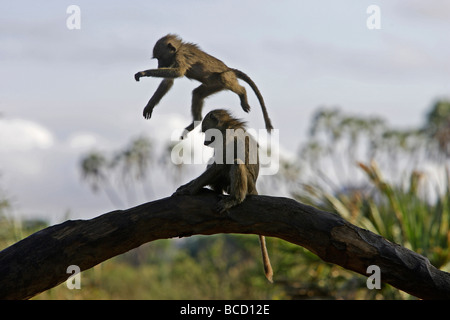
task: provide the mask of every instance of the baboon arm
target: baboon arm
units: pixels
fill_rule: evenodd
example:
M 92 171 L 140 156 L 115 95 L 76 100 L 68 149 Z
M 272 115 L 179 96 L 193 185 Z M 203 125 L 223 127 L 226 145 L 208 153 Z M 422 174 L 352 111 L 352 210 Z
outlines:
M 219 165 L 213 164 L 207 168 L 205 172 L 202 173 L 199 177 L 184 185 L 178 188 L 175 194 L 195 194 L 199 192 L 203 187 L 212 184 L 216 180 L 221 173 L 221 169 Z
M 174 80 L 172 79 L 163 79 L 157 89 L 151 98 L 149 102 L 149 104 L 151 104 L 153 106 L 157 105 L 165 94 L 169 91 L 172 86 L 174 82 Z
M 144 109 L 143 114 L 143 115 L 146 119 L 150 119 L 154 108 L 160 101 L 165 94 L 169 91 L 173 84 L 174 83 L 174 79 L 163 79 L 155 92 L 149 101 Z
M 180 68 L 159 68 L 157 69 L 151 69 L 139 72 L 136 76 L 136 78 L 139 73 L 139 77 L 145 76 L 148 77 L 153 77 L 172 78 L 176 78 L 184 76 L 186 71 Z

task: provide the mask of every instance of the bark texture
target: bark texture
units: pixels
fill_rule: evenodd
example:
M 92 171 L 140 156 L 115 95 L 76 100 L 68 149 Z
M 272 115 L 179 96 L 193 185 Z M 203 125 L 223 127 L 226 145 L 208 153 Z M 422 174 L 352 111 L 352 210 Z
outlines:
M 66 272 L 69 265 L 78 265 L 82 271 L 90 268 L 110 258 L 128 251 L 150 241 L 175 237 L 185 237 L 198 234 L 208 235 L 222 233 L 258 234 L 280 238 L 308 249 L 325 261 L 336 264 L 366 276 L 367 266 L 378 265 L 381 271 L 381 280 L 422 299 L 450 299 L 450 274 L 439 270 L 430 264 L 428 259 L 412 251 L 391 242 L 380 236 L 351 224 L 335 214 L 322 211 L 287 198 L 264 196 L 250 196 L 240 205 L 232 209 L 225 215 L 218 214 L 214 209 L 218 199 L 217 195 L 206 190 L 197 196 L 174 196 L 147 203 L 130 209 L 110 212 L 89 220 L 70 220 L 44 229 L 35 233 L 0 252 L 0 299 L 28 299 L 67 280 L 70 275 Z

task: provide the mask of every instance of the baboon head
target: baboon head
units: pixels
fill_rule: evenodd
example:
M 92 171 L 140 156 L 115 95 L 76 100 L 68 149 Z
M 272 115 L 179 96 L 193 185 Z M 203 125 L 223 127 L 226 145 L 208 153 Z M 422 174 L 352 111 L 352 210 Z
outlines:
M 153 49 L 153 58 L 156 58 L 158 61 L 158 68 L 166 68 L 170 67 L 174 64 L 176 55 L 178 50 L 182 43 L 181 39 L 177 35 L 169 34 L 164 37 L 158 40 L 155 45 Z
M 207 130 L 212 129 L 216 129 L 221 131 L 223 137 L 225 137 L 225 133 L 227 129 L 245 129 L 245 122 L 239 119 L 233 117 L 230 112 L 224 109 L 216 109 L 209 112 L 205 117 L 202 122 L 202 132 L 206 133 Z M 214 135 L 212 135 L 210 140 L 207 140 L 205 135 L 204 145 L 210 145 L 214 140 Z

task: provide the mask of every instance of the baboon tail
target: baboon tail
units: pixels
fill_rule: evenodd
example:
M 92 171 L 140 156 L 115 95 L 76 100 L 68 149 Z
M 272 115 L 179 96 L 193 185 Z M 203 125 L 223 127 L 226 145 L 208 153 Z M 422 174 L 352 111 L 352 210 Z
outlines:
M 265 275 L 269 282 L 273 283 L 273 272 L 272 268 L 268 254 L 267 248 L 266 246 L 265 237 L 261 235 L 259 235 L 260 244 L 262 253 L 263 263 L 265 274 Z
M 248 83 L 255 93 L 260 103 L 265 121 L 266 128 L 269 132 L 274 129 L 273 128 L 271 121 L 268 115 L 263 97 L 258 88 L 251 78 L 248 75 L 241 71 L 237 69 L 230 69 L 236 74 L 237 78 L 238 78 Z

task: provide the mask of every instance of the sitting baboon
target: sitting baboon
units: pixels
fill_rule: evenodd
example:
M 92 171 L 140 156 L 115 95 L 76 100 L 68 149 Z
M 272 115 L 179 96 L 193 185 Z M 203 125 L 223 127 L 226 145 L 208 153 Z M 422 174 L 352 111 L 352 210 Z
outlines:
M 210 161 L 205 172 L 195 179 L 177 189 L 174 195 L 180 195 L 187 194 L 192 195 L 198 193 L 204 186 L 209 186 L 215 191 L 221 194 L 225 191 L 229 196 L 224 195 L 217 205 L 217 212 L 224 213 L 229 209 L 243 202 L 248 194 L 253 195 L 257 195 L 256 182 L 259 171 L 259 164 L 258 147 L 257 143 L 245 130 L 245 122 L 233 117 L 226 110 L 218 109 L 210 112 L 206 115 L 202 123 L 202 132 L 206 133 L 204 145 L 213 145 L 214 149 L 214 157 Z M 265 237 L 261 235 L 259 236 L 263 259 L 265 274 L 268 280 L 272 282 L 273 273 L 265 242 Z M 214 134 L 208 141 L 208 133 Z
M 158 69 L 152 69 L 135 73 L 135 80 L 139 81 L 140 77 L 160 77 L 164 78 L 144 109 L 143 114 L 146 119 L 149 119 L 155 106 L 159 103 L 162 97 L 169 91 L 173 84 L 175 78 L 181 77 L 185 76 L 190 79 L 194 79 L 203 83 L 192 91 L 192 103 L 191 108 L 193 121 L 202 121 L 202 109 L 205 98 L 224 89 L 230 90 L 239 96 L 242 108 L 245 112 L 249 112 L 250 108 L 247 99 L 246 89 L 238 83 L 238 78 L 243 80 L 249 84 L 254 91 L 261 105 L 267 131 L 274 129 L 268 115 L 262 95 L 256 85 L 249 76 L 239 70 L 230 68 L 221 61 L 203 51 L 195 44 L 184 42 L 177 35 L 169 34 L 157 41 L 153 49 L 153 58 L 158 59 Z M 194 122 L 185 129 L 189 132 L 194 128 Z

